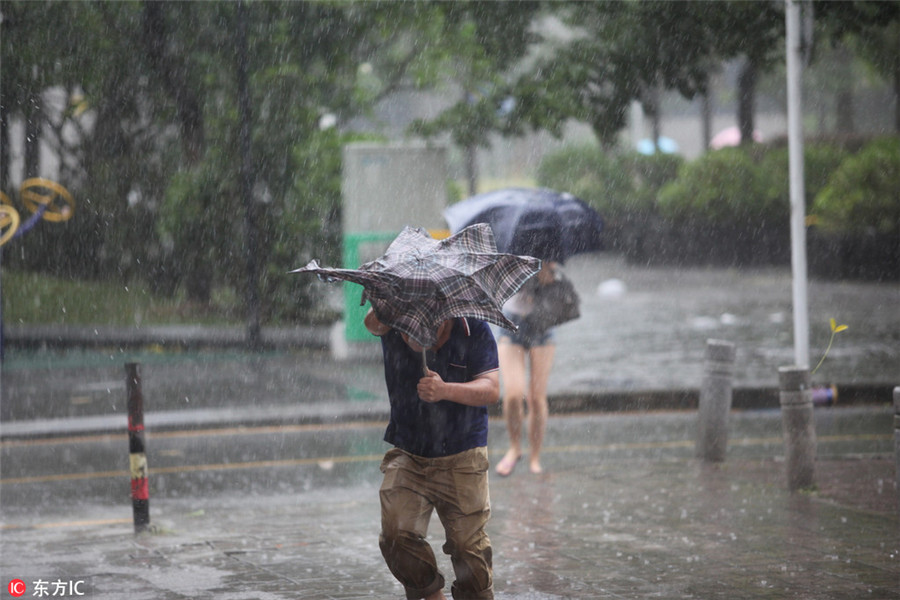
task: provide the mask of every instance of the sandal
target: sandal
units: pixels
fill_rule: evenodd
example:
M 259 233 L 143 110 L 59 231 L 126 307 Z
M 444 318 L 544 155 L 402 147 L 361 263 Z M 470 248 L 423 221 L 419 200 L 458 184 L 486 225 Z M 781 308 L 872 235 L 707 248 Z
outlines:
M 497 465 L 495 470 L 498 475 L 505 477 L 511 475 L 516 465 L 522 457 L 522 455 L 512 458 L 509 451 Z

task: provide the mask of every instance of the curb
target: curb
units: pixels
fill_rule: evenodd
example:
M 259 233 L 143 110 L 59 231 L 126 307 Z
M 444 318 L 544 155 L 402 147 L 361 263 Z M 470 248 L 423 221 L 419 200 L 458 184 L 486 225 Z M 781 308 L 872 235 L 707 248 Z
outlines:
M 144 416 L 144 428 L 149 434 L 167 432 L 206 429 L 222 429 L 234 427 L 251 427 L 388 422 L 389 414 L 388 407 L 371 407 L 339 401 L 300 405 L 259 407 L 250 409 L 240 408 L 207 409 L 147 412 Z M 127 435 L 128 417 L 124 413 L 120 415 L 103 415 L 50 419 L 38 419 L 23 421 L 8 421 L 0 424 L 0 441 L 20 441 L 39 438 L 57 438 L 99 435 Z
M 324 402 L 244 408 L 198 409 L 146 412 L 144 422 L 148 432 L 165 432 L 204 429 L 222 429 L 232 427 L 263 427 L 268 426 L 367 423 L 387 422 L 390 410 L 386 402 L 351 402 L 344 400 Z M 609 392 L 552 395 L 549 400 L 551 415 L 624 412 L 665 412 L 698 410 L 699 390 L 686 389 L 657 391 Z M 104 415 L 0 422 L 0 441 L 18 441 L 39 438 L 56 438 L 76 436 L 125 434 L 127 430 L 127 415 Z M 890 385 L 839 386 L 840 392 L 835 406 L 868 406 L 891 405 L 893 389 Z M 740 388 L 733 390 L 732 411 L 780 409 L 778 390 L 773 388 Z M 489 408 L 489 417 L 502 418 L 502 409 L 499 403 Z
M 5 327 L 3 334 L 3 344 L 10 347 L 31 348 L 107 347 L 111 346 L 132 348 L 146 346 L 189 348 L 217 347 L 222 348 L 248 348 L 246 329 L 236 326 L 213 327 L 193 325 L 176 325 L 136 327 L 35 325 L 10 325 Z M 293 348 L 328 349 L 330 344 L 330 329 L 326 326 L 296 326 L 284 328 L 263 327 L 260 332 L 262 349 L 289 349 Z
M 575 393 L 561 393 L 550 397 L 551 413 L 606 412 L 698 410 L 700 393 L 699 389 L 682 389 L 676 390 L 618 391 Z M 837 401 L 833 405 L 869 405 L 888 404 L 892 402 L 893 386 L 888 384 L 835 384 L 838 391 Z M 773 387 L 733 388 L 731 410 L 780 409 L 779 390 Z

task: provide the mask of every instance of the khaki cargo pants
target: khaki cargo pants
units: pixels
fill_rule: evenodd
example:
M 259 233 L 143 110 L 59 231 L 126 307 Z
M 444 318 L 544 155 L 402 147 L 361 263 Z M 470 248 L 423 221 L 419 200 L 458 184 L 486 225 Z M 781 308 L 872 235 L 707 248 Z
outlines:
M 456 577 L 451 589 L 453 599 L 492 599 L 492 547 L 484 529 L 490 515 L 487 448 L 481 447 L 450 456 L 430 459 L 415 456 L 396 448 L 387 452 L 381 464 L 384 479 L 380 490 L 382 529 L 379 544 L 386 563 L 393 574 L 404 586 L 408 600 L 423 598 L 443 588 L 446 580 L 438 569 L 432 548 L 425 538 L 432 513 L 435 509 L 447 535 L 443 551 L 450 556 Z

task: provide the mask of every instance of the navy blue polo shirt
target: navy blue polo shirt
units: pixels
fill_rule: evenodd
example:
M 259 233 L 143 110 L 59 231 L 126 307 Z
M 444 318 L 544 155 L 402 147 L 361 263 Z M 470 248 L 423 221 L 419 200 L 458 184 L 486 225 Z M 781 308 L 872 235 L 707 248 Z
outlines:
M 381 337 L 384 360 L 385 377 L 391 406 L 390 420 L 384 436 L 385 441 L 414 455 L 429 458 L 448 456 L 474 448 L 487 445 L 488 425 L 488 412 L 486 407 L 472 407 L 445 400 L 432 403 L 421 400 L 417 394 L 417 382 L 423 377 L 422 354 L 411 349 L 395 329 Z M 478 376 L 499 369 L 496 343 L 488 324 L 477 319 L 455 318 L 449 339 L 435 352 L 427 351 L 428 367 L 447 382 L 462 383 L 470 381 Z

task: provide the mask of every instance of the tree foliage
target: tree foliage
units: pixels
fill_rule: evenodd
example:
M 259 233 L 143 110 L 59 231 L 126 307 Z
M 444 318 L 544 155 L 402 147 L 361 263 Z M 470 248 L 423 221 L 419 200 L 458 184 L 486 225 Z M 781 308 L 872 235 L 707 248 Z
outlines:
M 443 77 L 461 91 L 459 101 L 432 120 L 417 120 L 411 127 L 412 131 L 427 136 L 449 131 L 454 142 L 463 147 L 486 146 L 489 132 L 505 130 L 504 100 L 505 76 L 538 38 L 531 31 L 531 23 L 540 8 L 539 2 L 435 2 L 435 20 L 432 24 L 434 49 L 442 55 L 432 63 L 446 66 Z M 427 79 L 418 84 L 429 83 Z
M 68 109 L 60 117 L 79 129 L 80 137 L 64 149 L 62 135 L 56 139 L 71 168 L 60 176 L 79 199 L 78 217 L 63 228 L 44 228 L 25 239 L 11 261 L 24 266 L 80 276 L 150 279 L 163 292 L 184 288 L 195 301 L 208 302 L 213 285 L 243 286 L 242 201 L 239 180 L 236 31 L 237 3 L 126 2 L 36 3 L 4 0 L 0 6 L 3 16 L 2 110 L 5 136 L 12 118 L 35 124 L 46 123 L 52 112 L 31 109 L 47 89 L 62 89 L 80 116 Z M 461 66 L 453 49 L 470 48 L 472 80 L 480 80 L 492 67 L 475 59 L 487 54 L 474 46 L 484 43 L 495 57 L 523 50 L 525 37 L 515 46 L 482 28 L 515 19 L 516 10 L 479 3 L 258 2 L 246 4 L 254 181 L 253 204 L 258 217 L 263 295 L 270 299 L 269 314 L 298 315 L 291 307 L 308 305 L 299 278 L 287 278 L 284 273 L 314 251 L 321 259 L 339 262 L 340 174 L 341 129 L 322 126 L 330 120 L 339 125 L 370 110 L 376 101 L 403 87 L 431 87 Z M 1 171 L 8 174 L 9 161 L 4 158 Z
M 620 130 L 625 127 L 631 101 L 640 101 L 648 114 L 658 114 L 657 92 L 660 88 L 677 89 L 687 97 L 705 91 L 708 81 L 706 61 L 710 54 L 713 37 L 704 26 L 705 5 L 691 2 L 609 2 L 570 3 L 563 15 L 576 34 L 575 39 L 539 62 L 528 72 L 519 77 L 511 90 L 518 104 L 511 120 L 558 132 L 567 119 L 575 119 L 589 124 L 602 145 L 613 146 Z
M 458 100 L 434 120 L 417 122 L 412 131 L 428 135 L 448 132 L 461 147 L 485 146 L 494 131 L 511 136 L 533 128 L 559 134 L 570 119 L 588 123 L 603 146 L 613 147 L 635 100 L 652 116 L 657 112 L 659 90 L 676 90 L 687 99 L 707 91 L 710 73 L 724 60 L 742 57 L 755 69 L 766 70 L 782 56 L 783 4 L 776 2 L 485 2 L 420 2 L 246 2 L 254 186 L 252 201 L 258 219 L 263 296 L 270 300 L 267 314 L 297 317 L 309 305 L 312 291 L 283 274 L 312 252 L 331 262 L 339 261 L 340 147 L 355 135 L 340 126 L 370 112 L 378 101 L 402 89 L 435 89 Z M 26 124 L 29 140 L 40 139 L 64 159 L 59 178 L 78 198 L 77 218 L 57 227 L 40 227 L 16 241 L 17 252 L 5 254 L 6 264 L 82 277 L 145 278 L 167 293 L 186 288 L 190 297 L 205 303 L 215 285 L 244 286 L 237 63 L 235 39 L 237 2 L 39 2 L 0 0 L 2 68 L 0 74 L 0 181 L 8 193 L 10 133 L 13 121 Z M 896 44 L 900 10 L 894 2 L 815 2 L 815 13 L 835 39 L 847 43 L 900 89 Z M 547 20 L 556 19 L 569 34 L 552 43 L 538 36 Z M 39 175 L 37 142 L 25 143 L 25 176 Z M 50 91 L 65 98 L 61 109 L 51 102 Z
M 844 43 L 854 50 L 856 55 L 867 61 L 878 74 L 892 83 L 895 100 L 894 128 L 896 133 L 900 134 L 900 3 L 892 1 L 872 1 L 832 2 L 817 0 L 814 4 L 816 13 L 822 22 L 828 37 L 827 41 L 833 45 Z
M 738 85 L 738 121 L 745 140 L 753 139 L 756 84 L 762 75 L 780 65 L 784 57 L 785 17 L 783 3 L 730 0 L 718 2 L 673 2 L 604 0 L 588 2 L 556 2 L 545 4 L 543 16 L 559 17 L 573 35 L 554 44 L 541 40 L 543 53 L 497 77 L 493 91 L 473 102 L 451 108 L 419 132 L 451 131 L 457 140 L 464 139 L 486 145 L 490 130 L 510 135 L 530 130 L 545 130 L 559 137 L 570 120 L 588 124 L 603 147 L 612 149 L 626 124 L 631 104 L 636 100 L 651 119 L 659 113 L 658 96 L 662 90 L 676 91 L 688 99 L 707 92 L 711 75 L 726 61 L 742 61 Z M 900 95 L 896 28 L 900 20 L 900 5 L 895 2 L 822 2 L 815 2 L 811 14 L 838 39 L 852 40 L 859 53 L 867 56 L 882 76 L 895 79 L 895 92 Z M 497 111 L 503 105 L 513 107 L 508 112 Z
M 884 234 L 900 235 L 900 158 L 900 139 L 895 137 L 879 139 L 868 145 L 857 154 L 849 157 L 830 175 L 827 185 L 817 194 L 812 209 L 814 214 L 820 217 L 822 226 L 829 230 L 860 232 L 872 232 Z

